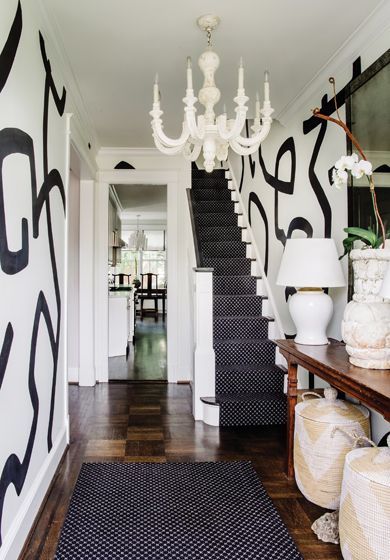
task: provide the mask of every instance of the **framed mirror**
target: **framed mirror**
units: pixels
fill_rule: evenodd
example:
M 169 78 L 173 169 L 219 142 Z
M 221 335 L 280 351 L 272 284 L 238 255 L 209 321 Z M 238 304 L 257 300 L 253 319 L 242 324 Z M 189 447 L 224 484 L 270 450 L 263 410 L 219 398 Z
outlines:
M 390 48 L 366 70 L 351 82 L 346 100 L 347 124 L 354 135 L 358 140 L 368 159 L 373 165 L 375 187 L 378 203 L 386 228 L 390 228 Z M 367 179 L 365 176 L 359 180 L 351 178 L 350 187 L 348 191 L 348 224 L 365 228 L 369 226 L 375 227 L 375 222 Z M 347 153 L 352 154 L 352 146 L 349 140 Z

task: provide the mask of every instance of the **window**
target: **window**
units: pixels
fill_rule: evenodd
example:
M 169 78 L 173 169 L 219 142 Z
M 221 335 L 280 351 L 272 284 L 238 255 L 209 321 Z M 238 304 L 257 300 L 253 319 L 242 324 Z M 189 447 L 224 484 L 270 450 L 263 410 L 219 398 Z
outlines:
M 121 262 L 118 266 L 118 272 L 132 275 L 131 281 L 135 278 L 139 278 L 141 273 L 148 273 L 150 272 L 158 275 L 158 287 L 165 287 L 166 281 L 166 251 L 135 251 L 127 249 L 122 249 L 122 258 Z

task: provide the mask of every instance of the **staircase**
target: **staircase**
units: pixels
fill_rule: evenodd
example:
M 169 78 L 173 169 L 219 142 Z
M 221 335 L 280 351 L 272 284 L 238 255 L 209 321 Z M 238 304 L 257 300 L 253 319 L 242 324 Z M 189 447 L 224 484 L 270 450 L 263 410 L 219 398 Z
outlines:
M 245 240 L 245 228 L 238 223 L 240 219 L 224 170 L 217 170 L 210 174 L 193 167 L 191 197 L 201 262 L 201 266 L 213 268 L 213 333 L 216 364 L 215 397 L 205 397 L 201 399 L 206 405 L 219 406 L 219 426 L 273 425 L 286 423 L 286 397 L 283 391 L 285 370 L 275 364 L 276 346 L 269 338 L 269 330 L 272 319 L 263 315 L 268 299 L 259 294 L 262 279 L 254 274 L 256 266 L 255 260 L 247 256 L 250 251 L 249 245 Z

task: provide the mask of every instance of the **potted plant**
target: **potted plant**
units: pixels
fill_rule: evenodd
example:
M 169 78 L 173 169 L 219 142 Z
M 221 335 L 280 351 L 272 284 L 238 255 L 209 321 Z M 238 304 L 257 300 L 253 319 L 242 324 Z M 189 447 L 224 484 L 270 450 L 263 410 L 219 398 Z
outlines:
M 381 285 L 390 259 L 390 250 L 385 248 L 385 241 L 390 235 L 390 231 L 386 232 L 377 203 L 372 167 L 359 143 L 346 124 L 340 117 L 336 99 L 335 78 L 328 79 L 333 87 L 334 99 L 337 118 L 322 114 L 318 108 L 313 110 L 313 114 L 318 118 L 333 122 L 342 128 L 352 143 L 357 152 L 347 156 L 342 156 L 335 164 L 332 175 L 334 187 L 339 188 L 347 185 L 349 173 L 354 177 L 359 179 L 366 175 L 369 186 L 375 221 L 375 228 L 348 227 L 344 229 L 348 236 L 343 240 L 344 252 L 341 258 L 347 254 L 351 257 L 354 275 L 354 293 L 352 299 L 346 306 L 342 323 L 342 334 L 351 363 L 364 368 L 383 369 L 390 368 L 390 304 L 384 301 L 380 294 Z M 356 241 L 363 243 L 363 249 L 353 249 Z

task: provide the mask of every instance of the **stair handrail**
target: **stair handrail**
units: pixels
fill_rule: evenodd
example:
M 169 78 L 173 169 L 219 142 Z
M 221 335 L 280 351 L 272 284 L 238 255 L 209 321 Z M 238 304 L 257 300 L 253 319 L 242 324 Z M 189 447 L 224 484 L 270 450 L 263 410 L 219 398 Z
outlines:
M 239 203 L 245 225 L 249 234 L 250 239 L 247 239 L 252 245 L 254 251 L 254 255 L 258 264 L 269 302 L 274 314 L 274 319 L 279 332 L 279 338 L 285 339 L 284 329 L 283 331 L 282 323 L 269 282 L 264 270 L 264 265 L 249 220 L 245 205 L 244 205 L 241 194 L 237 186 L 238 184 L 230 161 L 228 161 L 230 178 L 237 198 L 237 202 Z
M 196 266 L 192 268 L 193 280 L 191 281 L 192 309 L 194 322 L 193 333 L 194 353 L 192 386 L 193 404 L 193 415 L 195 420 L 203 420 L 203 405 L 201 397 L 215 397 L 215 354 L 213 344 L 213 276 L 214 268 L 202 267 L 202 256 L 199 241 L 199 233 L 196 223 L 194 212 L 194 202 L 191 189 L 186 188 L 193 240 L 193 246 Z
M 192 232 L 194 247 L 196 259 L 196 264 L 197 268 L 202 268 L 201 261 L 201 252 L 199 242 L 199 234 L 195 219 L 194 210 L 194 201 L 192 195 L 192 191 L 191 187 L 186 189 L 190 216 Z

